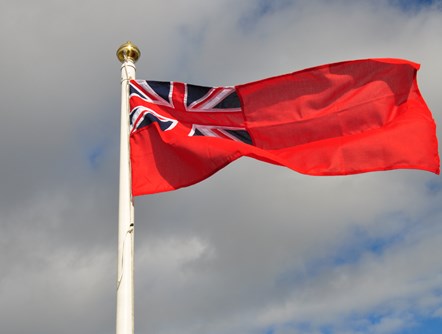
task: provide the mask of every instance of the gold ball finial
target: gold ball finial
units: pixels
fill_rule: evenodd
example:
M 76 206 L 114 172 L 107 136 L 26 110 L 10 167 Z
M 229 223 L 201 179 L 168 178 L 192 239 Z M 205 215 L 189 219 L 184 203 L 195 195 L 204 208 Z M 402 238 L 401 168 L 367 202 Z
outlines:
M 139 49 L 136 45 L 129 41 L 120 46 L 117 51 L 116 54 L 120 62 L 123 63 L 127 60 L 129 60 L 133 62 L 134 63 L 138 60 L 141 54 L 140 50 Z

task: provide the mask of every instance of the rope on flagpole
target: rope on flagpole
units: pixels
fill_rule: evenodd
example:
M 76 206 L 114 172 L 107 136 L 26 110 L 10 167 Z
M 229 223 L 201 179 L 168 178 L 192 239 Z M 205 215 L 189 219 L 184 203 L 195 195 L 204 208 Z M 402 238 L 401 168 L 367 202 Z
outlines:
M 123 243 L 122 249 L 122 253 L 124 254 L 124 252 L 126 244 L 127 236 L 134 232 L 134 225 L 135 224 L 131 223 L 129 228 L 127 232 L 126 233 Z M 122 269 L 118 279 L 117 282 L 117 292 L 119 288 L 123 277 L 124 270 Z M 121 268 L 124 268 L 124 256 L 122 255 L 120 258 Z
M 127 84 L 133 79 L 129 77 L 128 68 L 127 64 L 128 60 L 126 53 L 124 55 L 124 64 L 123 62 L 122 66 L 125 72 L 125 76 L 121 78 L 121 83 L 125 82 Z

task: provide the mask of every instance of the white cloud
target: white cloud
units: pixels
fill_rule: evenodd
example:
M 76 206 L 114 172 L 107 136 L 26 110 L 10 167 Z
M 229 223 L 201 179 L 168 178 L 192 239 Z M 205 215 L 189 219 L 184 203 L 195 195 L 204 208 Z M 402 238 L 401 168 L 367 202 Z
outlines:
M 371 57 L 402 57 L 423 63 L 419 75 L 420 86 L 438 124 L 442 121 L 440 88 L 442 84 L 441 52 L 442 16 L 439 2 L 423 9 L 406 11 L 385 1 L 271 1 L 175 1 L 159 2 L 132 1 L 128 5 L 112 1 L 80 1 L 69 3 L 17 1 L 0 5 L 0 41 L 7 52 L 0 53 L 0 61 L 4 63 L 0 94 L 0 185 L 0 263 L 3 269 L 0 281 L 0 321 L 2 330 L 9 333 L 71 333 L 83 331 L 100 334 L 114 330 L 118 164 L 119 64 L 114 54 L 118 46 L 130 38 L 141 48 L 142 56 L 137 65 L 138 78 L 187 81 L 206 85 L 236 84 L 334 61 Z M 326 333 L 399 333 L 424 318 L 441 316 L 442 269 L 438 259 L 442 242 L 439 177 L 417 171 L 401 171 L 331 178 L 306 177 L 281 168 L 246 159 L 234 163 L 202 183 L 176 192 L 136 198 L 136 331 L 162 333 Z

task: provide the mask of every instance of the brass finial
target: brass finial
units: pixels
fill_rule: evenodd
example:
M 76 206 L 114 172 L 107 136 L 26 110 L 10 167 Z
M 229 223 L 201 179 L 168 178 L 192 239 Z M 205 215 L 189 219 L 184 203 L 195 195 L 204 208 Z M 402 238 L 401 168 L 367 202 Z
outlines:
M 134 63 L 138 60 L 141 54 L 141 53 L 138 47 L 131 42 L 129 41 L 120 46 L 117 51 L 116 54 L 120 62 L 123 63 L 127 60 L 129 60 L 133 62 Z

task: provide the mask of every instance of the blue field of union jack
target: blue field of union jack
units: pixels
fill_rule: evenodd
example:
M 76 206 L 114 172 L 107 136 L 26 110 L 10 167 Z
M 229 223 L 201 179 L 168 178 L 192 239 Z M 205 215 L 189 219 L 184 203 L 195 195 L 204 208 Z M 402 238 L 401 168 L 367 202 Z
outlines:
M 188 136 L 202 136 L 222 138 L 252 144 L 252 140 L 244 125 L 241 107 L 239 98 L 234 87 L 230 86 L 222 87 L 206 87 L 183 83 L 139 80 L 132 80 L 130 84 L 130 98 L 137 97 L 144 102 L 139 104 L 130 111 L 130 123 L 131 133 L 135 132 L 156 122 L 162 131 L 171 131 L 181 122 L 189 127 Z M 241 122 L 232 121 L 232 118 L 242 118 Z

